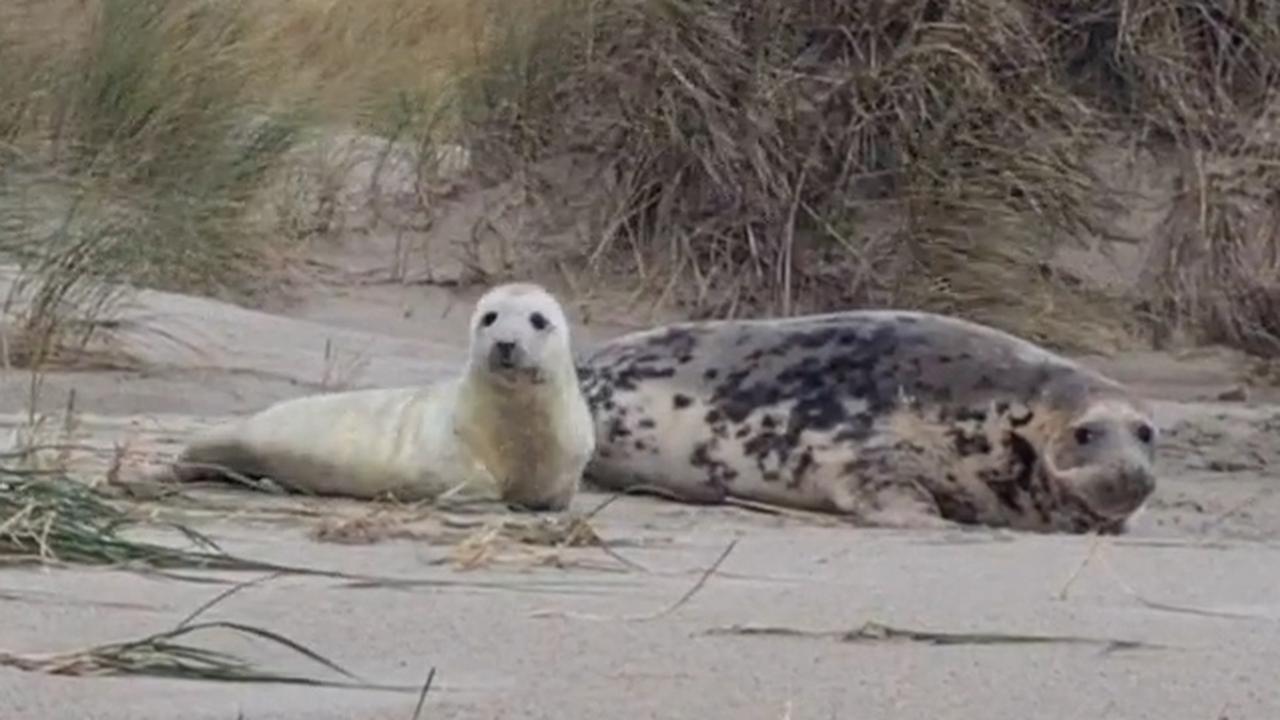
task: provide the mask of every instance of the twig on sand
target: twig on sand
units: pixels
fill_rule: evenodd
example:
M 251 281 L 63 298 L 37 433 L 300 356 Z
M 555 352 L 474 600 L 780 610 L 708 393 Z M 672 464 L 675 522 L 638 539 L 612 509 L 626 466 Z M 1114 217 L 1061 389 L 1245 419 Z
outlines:
M 627 567 L 645 573 L 651 573 L 650 569 L 626 557 L 611 547 L 607 541 L 599 539 L 598 546 L 605 554 Z M 627 491 L 623 490 L 614 493 L 604 501 L 588 512 L 582 517 L 580 522 L 586 525 L 597 515 L 614 502 L 625 495 Z
M 177 629 L 188 625 L 205 612 L 232 595 L 255 585 L 269 581 L 282 576 L 284 572 L 278 571 L 268 575 L 239 583 L 224 591 L 200 606 L 176 625 Z
M 1096 555 L 1101 543 L 1103 536 L 1095 534 L 1091 539 L 1089 552 L 1081 563 L 1072 573 L 1057 595 L 1058 600 L 1066 600 L 1067 595 L 1071 587 Z
M 419 720 L 426 698 L 435 676 L 436 669 L 433 665 L 430 669 L 421 690 L 415 710 L 411 720 Z
M 1276 622 L 1280 618 L 1252 613 L 1224 611 L 1170 603 L 1150 599 L 1124 580 L 1109 559 L 1103 549 L 1111 544 L 1110 540 L 1101 536 L 1095 536 L 1091 544 L 1089 553 L 1056 596 L 1060 600 L 1065 600 L 1070 587 L 1087 566 L 1097 559 L 1101 561 L 1110 578 L 1117 584 L 1122 591 L 1143 607 L 1158 611 L 1237 620 L 1259 620 Z
M 673 603 L 665 608 L 651 614 L 620 616 L 610 616 L 554 610 L 535 611 L 531 616 L 536 618 L 559 617 L 599 621 L 621 621 L 625 622 L 654 620 L 665 616 L 673 612 L 688 602 L 706 583 L 727 558 L 738 542 L 736 538 L 729 543 L 714 563 L 704 571 L 696 583 L 682 596 Z
M 1151 649 L 1169 647 L 1139 641 L 1075 636 L 1030 635 L 1006 633 L 925 631 L 891 626 L 873 621 L 869 621 L 852 630 L 811 631 L 782 627 L 736 625 L 724 628 L 715 628 L 705 631 L 703 635 L 766 636 L 784 636 L 808 638 L 832 638 L 842 642 L 886 642 L 903 641 L 936 645 L 1050 644 L 1082 644 L 1103 645 L 1106 652 L 1129 649 Z
M 1210 519 L 1201 529 L 1201 533 L 1207 533 L 1218 528 L 1230 517 L 1244 509 L 1261 502 L 1276 492 L 1280 487 L 1273 483 L 1265 486 L 1257 492 L 1251 494 Z

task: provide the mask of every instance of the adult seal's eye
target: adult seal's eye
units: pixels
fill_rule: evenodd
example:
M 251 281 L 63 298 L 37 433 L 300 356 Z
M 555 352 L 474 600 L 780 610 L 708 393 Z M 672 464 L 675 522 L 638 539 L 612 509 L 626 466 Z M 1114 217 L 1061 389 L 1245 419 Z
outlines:
M 545 330 L 548 327 L 549 323 L 545 317 L 540 312 L 535 312 L 531 314 L 529 319 L 532 327 L 539 331 Z
M 1093 438 L 1093 434 L 1089 429 L 1081 427 L 1083 428 L 1075 428 L 1074 435 L 1075 441 L 1080 445 L 1087 445 Z
M 1152 442 L 1154 433 L 1150 425 L 1142 424 L 1137 428 L 1136 433 L 1138 439 L 1144 444 L 1148 444 Z
M 493 311 L 485 313 L 482 317 L 481 322 L 482 326 L 487 327 L 492 325 L 496 321 L 497 317 L 497 313 Z

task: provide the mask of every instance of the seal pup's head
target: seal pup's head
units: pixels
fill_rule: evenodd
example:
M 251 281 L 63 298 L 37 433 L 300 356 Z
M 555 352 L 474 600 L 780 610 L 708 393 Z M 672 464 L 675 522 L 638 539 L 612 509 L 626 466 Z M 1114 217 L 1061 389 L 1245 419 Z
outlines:
M 1150 413 L 1143 403 L 1122 394 L 1108 394 L 1090 398 L 1049 436 L 1043 459 L 1047 474 L 1078 500 L 1093 514 L 1113 523 L 1122 523 L 1142 507 L 1156 488 L 1155 455 L 1158 432 Z
M 511 283 L 493 287 L 481 297 L 474 308 L 470 321 L 471 337 L 469 364 L 472 372 L 482 372 L 490 379 L 506 385 L 538 385 L 557 380 L 560 373 L 573 370 L 568 320 L 557 300 L 543 288 L 533 283 Z

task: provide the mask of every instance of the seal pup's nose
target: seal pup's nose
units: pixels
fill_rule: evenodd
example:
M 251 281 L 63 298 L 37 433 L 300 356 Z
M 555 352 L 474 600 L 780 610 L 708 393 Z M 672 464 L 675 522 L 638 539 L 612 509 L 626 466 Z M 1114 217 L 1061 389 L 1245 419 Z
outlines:
M 498 364 L 504 367 L 512 367 L 515 355 L 516 343 L 512 341 L 496 341 L 493 348 L 494 358 Z

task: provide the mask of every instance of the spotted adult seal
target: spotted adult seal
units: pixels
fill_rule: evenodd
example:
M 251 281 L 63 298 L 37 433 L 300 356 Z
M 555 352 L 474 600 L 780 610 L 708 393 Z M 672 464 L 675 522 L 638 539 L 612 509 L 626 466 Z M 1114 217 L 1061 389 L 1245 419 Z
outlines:
M 595 444 L 590 414 L 576 379 L 568 322 L 559 303 L 543 288 L 526 282 L 497 286 L 481 296 L 470 318 L 471 337 L 467 363 L 459 376 L 421 387 L 371 389 L 315 395 L 283 401 L 253 415 L 218 426 L 189 444 L 180 455 L 175 469 L 181 481 L 233 472 L 250 477 L 268 477 L 287 487 L 316 494 L 370 498 L 389 494 L 403 500 L 436 498 L 450 491 L 469 497 L 502 501 L 531 510 L 561 510 L 569 505 Z
M 597 451 L 585 470 L 586 483 L 617 491 L 644 485 L 690 502 L 716 503 L 732 498 L 842 514 L 864 524 L 902 527 L 983 525 L 1033 531 L 1118 533 L 1155 489 L 1153 466 L 1157 431 L 1147 405 L 1118 382 L 1011 334 L 968 321 L 919 311 L 866 310 L 778 319 L 686 322 L 629 334 L 604 342 L 578 359 L 578 373 L 596 425 Z

